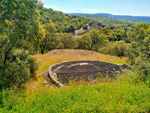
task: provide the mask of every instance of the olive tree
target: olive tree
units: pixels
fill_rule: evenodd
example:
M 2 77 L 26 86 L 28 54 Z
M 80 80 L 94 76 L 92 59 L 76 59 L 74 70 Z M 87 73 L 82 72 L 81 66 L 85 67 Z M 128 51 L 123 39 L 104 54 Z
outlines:
M 11 83 L 15 85 L 15 84 L 19 86 L 25 81 L 28 79 L 31 74 L 31 70 L 32 66 L 26 65 L 31 63 L 28 63 L 25 61 L 29 58 L 29 54 L 24 55 L 27 57 L 23 57 L 22 55 L 15 54 L 17 49 L 18 50 L 22 50 L 26 49 L 23 47 L 28 47 L 28 42 L 32 42 L 34 38 L 33 32 L 30 32 L 34 29 L 36 29 L 38 14 L 36 10 L 37 5 L 37 1 L 35 0 L 1 0 L 0 3 L 0 51 L 0 74 L 1 78 L 0 82 L 0 86 L 11 86 Z
M 94 31 L 90 31 L 89 34 L 91 37 L 92 41 L 91 45 L 90 50 L 93 50 L 98 51 L 99 48 L 107 44 L 107 39 L 105 35 L 106 34 L 101 33 L 97 30 L 92 30 Z

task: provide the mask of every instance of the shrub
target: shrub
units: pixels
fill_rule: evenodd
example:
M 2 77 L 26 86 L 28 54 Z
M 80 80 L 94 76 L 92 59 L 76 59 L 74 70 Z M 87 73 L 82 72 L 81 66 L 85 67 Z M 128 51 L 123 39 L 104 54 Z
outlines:
M 105 34 L 101 33 L 97 30 L 93 30 L 89 32 L 89 34 L 91 37 L 92 41 L 90 50 L 98 51 L 99 48 L 105 46 L 106 45 L 108 40 L 107 39 Z
M 79 49 L 85 49 L 89 50 L 91 46 L 92 42 L 92 41 L 91 37 L 87 34 L 82 35 L 84 36 L 78 37 L 76 38 L 76 42 L 78 46 L 78 47 L 75 48 Z
M 88 25 L 85 24 L 83 27 L 84 30 L 88 30 Z
M 128 44 L 123 41 L 119 41 L 112 43 L 108 43 L 105 47 L 101 48 L 100 48 L 99 52 L 106 54 L 115 55 L 121 57 L 126 56 L 127 52 L 127 48 L 129 47 L 129 44 Z
M 36 67 L 35 62 L 35 60 L 31 57 L 27 51 L 21 50 L 15 50 L 10 58 L 8 63 L 2 66 L 1 73 L 0 72 L 1 76 L 0 85 L 4 87 L 10 87 L 14 85 L 18 87 L 19 87 L 30 78 L 33 73 L 34 75 L 34 71 Z

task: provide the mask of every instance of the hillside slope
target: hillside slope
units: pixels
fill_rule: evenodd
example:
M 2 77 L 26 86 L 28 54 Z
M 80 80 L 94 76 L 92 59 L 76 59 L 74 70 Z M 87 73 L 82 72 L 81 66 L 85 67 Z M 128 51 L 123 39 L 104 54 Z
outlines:
M 59 11 L 54 11 L 53 9 L 49 8 L 50 9 L 44 8 L 37 7 L 39 8 L 37 9 L 40 13 L 41 16 L 40 19 L 41 17 L 40 21 L 44 24 L 45 23 L 51 23 L 53 22 L 56 26 L 58 32 L 69 33 L 73 33 L 77 30 L 82 29 L 80 28 L 85 28 L 85 30 L 88 26 L 92 26 L 94 24 L 95 26 L 95 24 L 100 27 L 103 25 L 101 24 L 100 24 L 96 21 L 92 19 L 88 18 L 87 18 L 80 16 L 69 15 Z
M 101 20 L 100 17 L 102 18 L 103 17 L 107 17 L 115 19 L 120 19 L 129 21 L 136 22 L 150 23 L 150 17 L 146 16 L 135 16 L 121 15 L 114 15 L 106 13 L 100 13 L 94 14 L 80 13 L 70 13 L 70 15 L 76 15 L 85 16 L 93 19 L 95 16 L 95 18 L 99 18 L 99 20 Z
M 85 16 L 91 19 L 95 19 L 94 20 L 102 22 L 104 24 L 108 25 L 121 24 L 130 24 L 130 25 L 135 23 L 127 20 L 119 19 L 111 17 L 95 16 Z

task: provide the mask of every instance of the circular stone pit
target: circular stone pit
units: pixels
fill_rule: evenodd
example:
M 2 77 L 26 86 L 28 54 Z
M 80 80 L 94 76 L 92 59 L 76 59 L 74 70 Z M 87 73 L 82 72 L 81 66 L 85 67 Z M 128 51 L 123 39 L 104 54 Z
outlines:
M 48 76 L 47 77 L 54 81 L 56 83 L 60 86 L 63 86 L 63 84 L 68 83 L 69 83 L 69 81 L 73 80 L 77 81 L 82 80 L 90 81 L 100 77 L 102 78 L 106 77 L 107 74 L 109 78 L 115 78 L 114 74 L 122 73 L 124 68 L 131 69 L 131 67 L 127 65 L 123 64 L 125 65 L 120 66 L 116 64 L 112 63 L 99 61 L 83 60 L 79 60 L 77 61 L 71 61 L 63 62 L 56 64 L 52 65 L 46 72 L 48 72 Z

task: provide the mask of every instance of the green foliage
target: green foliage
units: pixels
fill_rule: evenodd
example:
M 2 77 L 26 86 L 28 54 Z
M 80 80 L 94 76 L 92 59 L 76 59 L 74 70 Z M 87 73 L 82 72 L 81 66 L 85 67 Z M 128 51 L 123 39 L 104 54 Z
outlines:
M 132 42 L 131 41 L 131 36 L 132 38 L 134 33 L 133 32 L 133 28 L 128 27 L 120 28 L 121 27 L 118 28 L 113 26 L 107 27 L 109 26 L 106 27 L 101 29 L 100 32 L 105 34 L 109 40 L 110 41 L 117 41 L 124 40 L 128 43 Z
M 56 46 L 60 49 L 73 49 L 74 48 L 74 44 L 75 42 L 74 41 L 73 34 L 69 33 L 71 34 L 65 33 L 59 33 L 58 35 L 57 33 L 57 38 L 59 42 L 58 46 Z
M 83 30 L 88 30 L 88 25 L 85 24 L 83 27 Z
M 135 25 L 134 34 L 135 34 L 132 40 L 133 40 L 131 46 L 128 51 L 128 55 L 130 63 L 133 65 L 135 65 L 136 68 L 138 68 L 139 74 L 143 75 L 145 76 L 140 76 L 140 80 L 141 79 L 145 81 L 145 78 L 146 80 L 148 76 L 149 78 L 150 72 L 150 44 L 150 26 L 149 24 L 139 23 Z
M 38 14 L 36 10 L 37 4 L 36 6 L 37 1 L 35 0 L 16 0 L 18 1 L 12 0 L 1 0 L 0 3 L 1 16 L 0 17 L 0 25 L 2 29 L 0 31 L 1 31 L 0 36 L 0 68 L 0 79 L 1 77 L 0 84 L 1 82 L 0 87 L 8 87 L 14 85 L 20 86 L 22 82 L 23 83 L 28 80 L 33 71 L 32 70 L 34 63 L 33 59 L 29 58 L 29 54 L 25 53 L 23 55 L 24 50 L 28 48 L 29 51 L 30 45 L 33 41 L 34 33 L 30 32 L 30 30 L 32 30 L 36 29 L 37 19 L 38 21 L 37 16 Z M 17 51 L 22 50 L 21 54 Z
M 125 25 L 134 24 L 134 22 L 129 21 L 115 18 L 109 17 L 99 16 L 87 15 L 83 15 L 86 16 L 88 18 L 93 19 L 97 21 L 99 21 L 104 24 L 109 25 L 118 24 L 123 25 L 127 24 Z
M 35 9 L 36 7 L 36 1 L 32 0 L 17 0 L 19 1 L 2 0 L 0 3 L 0 7 L 2 14 L 1 12 L 0 21 L 0 26 L 3 26 L 3 30 L 1 34 L 0 35 L 0 42 L 2 47 L 0 51 L 2 51 L 1 54 L 3 56 L 1 56 L 3 60 L 3 64 L 6 64 L 6 62 L 8 58 L 9 54 L 13 49 L 27 47 L 24 43 L 28 41 L 33 41 L 32 37 L 33 37 L 32 33 L 28 31 L 32 30 L 33 24 L 37 23 L 33 20 L 36 18 L 37 13 Z
M 42 41 L 40 45 L 39 45 L 41 52 L 42 53 L 56 49 L 73 49 L 74 47 L 75 39 L 74 41 L 73 34 L 71 33 L 55 33 L 53 30 L 55 29 L 48 31 L 46 30 L 46 33 L 45 37 Z M 45 28 L 48 29 L 46 28 L 47 26 L 48 24 L 46 24 Z M 51 26 L 52 27 L 49 23 L 49 27 Z
M 48 44 L 56 39 L 53 39 L 56 37 L 54 37 L 56 32 L 56 28 L 54 23 L 47 23 L 45 24 L 42 26 L 41 25 L 41 30 L 40 28 L 38 34 L 43 34 L 39 36 L 41 36 L 40 40 L 38 39 L 35 41 L 38 45 L 40 49 L 40 51 L 43 55 L 48 48 L 50 51 L 50 47 L 53 45 Z M 40 31 L 44 30 L 43 31 L 43 32 Z
M 40 21 L 43 23 L 49 23 L 49 19 L 50 20 L 55 23 L 56 27 L 58 31 L 58 32 L 67 33 L 75 33 L 75 30 L 79 30 L 79 29 L 83 28 L 87 30 L 88 26 L 89 23 L 92 27 L 92 23 L 93 25 L 94 23 L 98 25 L 99 24 L 95 21 L 91 19 L 89 19 L 85 17 L 77 16 L 73 16 L 66 14 L 63 13 L 58 11 L 53 11 L 53 9 L 42 8 L 38 7 L 37 9 L 40 11 L 41 17 Z
M 106 54 L 108 54 L 118 56 L 120 57 L 127 56 L 127 51 L 129 47 L 129 44 L 125 43 L 125 41 L 118 41 L 116 42 L 111 43 L 113 42 L 108 43 L 106 46 L 105 46 L 101 48 L 100 48 L 99 52 Z
M 8 87 L 9 87 L 13 85 L 20 87 L 20 86 L 30 78 L 33 73 L 34 75 L 35 67 L 36 69 L 35 60 L 31 57 L 30 57 L 28 52 L 26 51 L 18 50 L 14 50 L 11 56 L 10 57 L 9 62 L 7 62 L 7 64 L 2 66 L 1 73 L 1 78 L 0 83 L 1 83 L 0 85 L 7 88 Z
M 100 47 L 102 47 L 106 45 L 108 41 L 105 34 L 100 32 L 99 30 L 93 30 L 88 33 L 83 35 L 84 36 L 78 37 L 75 39 L 76 44 L 75 44 L 74 48 L 81 49 L 86 49 L 91 50 L 98 51 Z
M 14 0 L 2 0 L 0 1 L 0 5 L 1 15 L 0 20 L 16 20 L 14 21 L 13 22 L 20 24 L 19 22 L 21 21 L 19 20 L 28 20 L 32 19 L 35 13 L 36 13 L 35 11 L 37 0 L 16 0 L 18 1 Z
M 126 54 L 128 46 L 124 41 L 118 41 L 120 42 L 116 42 L 113 46 L 113 54 L 119 56 L 119 57 L 126 56 Z
M 105 35 L 106 34 L 101 33 L 97 30 L 92 30 L 94 31 L 90 31 L 89 34 L 91 37 L 92 41 L 91 48 L 89 49 L 93 50 L 98 51 L 99 48 L 107 44 L 107 39 Z
M 92 40 L 90 35 L 86 34 L 83 35 L 83 36 L 76 38 L 77 46 L 79 46 L 75 48 L 79 49 L 85 49 L 89 50 L 91 48 Z
M 110 27 L 111 31 L 112 30 L 115 28 L 112 24 Z

